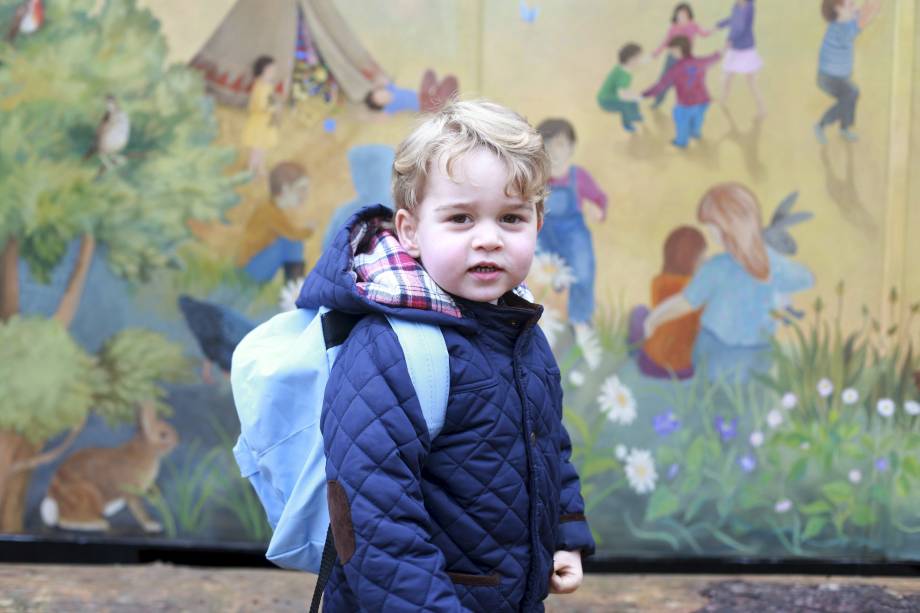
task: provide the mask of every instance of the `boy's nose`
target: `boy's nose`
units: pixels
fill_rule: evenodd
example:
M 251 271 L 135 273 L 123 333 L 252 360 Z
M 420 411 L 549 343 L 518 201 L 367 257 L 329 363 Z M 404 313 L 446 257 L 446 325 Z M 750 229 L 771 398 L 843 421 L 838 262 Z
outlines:
M 473 242 L 473 247 L 476 249 L 490 250 L 489 251 L 501 248 L 502 242 L 500 232 L 498 232 L 496 228 L 482 228 L 476 235 Z

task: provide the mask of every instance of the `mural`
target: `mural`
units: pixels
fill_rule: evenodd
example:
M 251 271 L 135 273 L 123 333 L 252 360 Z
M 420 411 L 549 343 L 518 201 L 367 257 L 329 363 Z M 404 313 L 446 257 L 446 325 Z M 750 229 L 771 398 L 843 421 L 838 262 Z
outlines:
M 229 453 L 238 429 L 227 377 L 233 348 L 252 327 L 292 305 L 300 284 L 335 229 L 365 203 L 393 204 L 388 183 L 395 147 L 420 112 L 437 108 L 453 95 L 490 97 L 523 112 L 543 134 L 552 164 L 548 211 L 529 285 L 546 309 L 542 324 L 564 373 L 565 414 L 600 556 L 920 559 L 920 346 L 920 282 L 910 266 L 920 258 L 919 179 L 909 169 L 920 144 L 920 12 L 914 0 L 818 1 L 790 9 L 754 0 L 678 3 L 524 1 L 351 3 L 335 0 L 206 0 L 0 0 L 0 348 L 0 533 L 48 536 L 131 537 L 259 545 L 269 536 L 263 511 Z

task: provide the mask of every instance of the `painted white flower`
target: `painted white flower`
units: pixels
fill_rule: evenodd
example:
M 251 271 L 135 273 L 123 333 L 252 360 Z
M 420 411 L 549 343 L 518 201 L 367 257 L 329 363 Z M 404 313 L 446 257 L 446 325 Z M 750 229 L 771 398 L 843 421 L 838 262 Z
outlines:
M 782 514 L 788 512 L 792 507 L 792 502 L 788 499 L 782 499 L 776 503 L 775 507 L 775 511 Z
M 278 305 L 281 312 L 293 311 L 297 308 L 295 303 L 300 293 L 305 278 L 299 278 L 287 282 L 281 289 L 279 293 L 279 300 Z
M 558 292 L 565 290 L 575 281 L 574 273 L 561 256 L 555 253 L 537 252 L 534 257 L 528 280 L 534 284 L 549 287 Z
M 751 445 L 755 447 L 759 447 L 763 444 L 764 440 L 764 436 L 762 432 L 758 431 L 755 431 L 751 433 L 749 440 Z
M 800 449 L 804 451 L 806 451 L 810 449 L 810 443 L 806 441 L 800 444 Z
M 833 393 L 834 389 L 833 383 L 827 378 L 822 378 L 817 385 L 817 391 L 821 397 L 826 398 L 830 396 Z
M 621 444 L 617 444 L 615 448 L 615 455 L 617 459 L 621 460 L 625 460 L 628 455 L 627 447 Z
M 904 407 L 905 412 L 910 415 L 914 416 L 920 414 L 920 402 L 910 400 L 905 402 Z
M 783 408 L 787 410 L 791 410 L 796 406 L 798 402 L 798 398 L 793 392 L 788 392 L 783 395 L 781 402 Z
M 844 404 L 848 405 L 852 405 L 859 401 L 859 394 L 857 390 L 853 388 L 847 388 L 842 391 L 841 398 Z
M 856 469 L 851 469 L 848 474 L 849 481 L 854 484 L 858 484 L 862 478 L 862 474 L 860 470 Z
M 595 330 L 591 326 L 584 324 L 576 324 L 574 328 L 575 334 L 575 339 L 590 370 L 594 370 L 599 366 L 602 356 L 602 349 Z
M 625 471 L 630 485 L 636 493 L 643 494 L 653 491 L 658 477 L 653 458 L 648 450 L 633 449 L 626 459 L 626 467 Z
M 769 412 L 767 416 L 767 423 L 770 428 L 775 429 L 779 427 L 783 422 L 783 415 L 779 410 L 775 409 Z
M 625 425 L 631 424 L 637 418 L 636 403 L 633 395 L 628 387 L 623 384 L 616 375 L 612 375 L 603 383 L 598 400 L 601 409 L 610 421 Z
M 552 348 L 565 328 L 565 324 L 555 309 L 545 306 L 544 310 L 539 322 L 539 326 L 543 332 L 547 339 L 548 343 Z
M 585 382 L 585 376 L 581 371 L 577 370 L 572 370 L 569 375 L 569 380 L 572 385 L 579 387 Z
M 879 414 L 886 418 L 894 415 L 896 408 L 896 406 L 893 400 L 889 398 L 883 398 L 878 401 L 876 408 Z

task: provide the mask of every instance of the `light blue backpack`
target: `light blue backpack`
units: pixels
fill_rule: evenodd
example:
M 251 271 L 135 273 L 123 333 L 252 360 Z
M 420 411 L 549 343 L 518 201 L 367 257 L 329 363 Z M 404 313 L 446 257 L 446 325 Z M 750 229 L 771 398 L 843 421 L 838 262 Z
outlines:
M 329 529 L 324 449 L 320 424 L 324 393 L 331 369 L 342 344 L 361 316 L 323 309 L 317 310 L 300 309 L 280 314 L 251 331 L 234 350 L 231 372 L 232 393 L 241 424 L 241 434 L 233 451 L 242 475 L 250 481 L 263 505 L 273 532 L 266 554 L 269 560 L 281 567 L 319 573 Z M 432 439 L 437 435 L 443 425 L 449 389 L 449 360 L 443 335 L 437 326 L 387 317 L 398 338 Z

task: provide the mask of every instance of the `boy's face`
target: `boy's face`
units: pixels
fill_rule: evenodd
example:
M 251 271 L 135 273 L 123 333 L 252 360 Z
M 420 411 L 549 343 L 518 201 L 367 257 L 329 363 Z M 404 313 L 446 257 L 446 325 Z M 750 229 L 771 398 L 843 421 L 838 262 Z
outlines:
M 413 214 L 401 208 L 396 215 L 396 227 L 401 244 L 412 256 L 419 260 L 435 282 L 447 292 L 472 301 L 493 302 L 522 282 L 528 274 L 534 255 L 538 230 L 542 224 L 533 205 L 516 196 L 505 195 L 509 172 L 504 163 L 488 149 L 478 147 L 454 161 L 452 179 L 447 173 L 444 158 L 432 164 L 426 183 L 424 196 Z
M 642 53 L 640 52 L 633 56 L 623 64 L 624 68 L 629 71 L 636 69 L 640 64 L 642 60 Z

